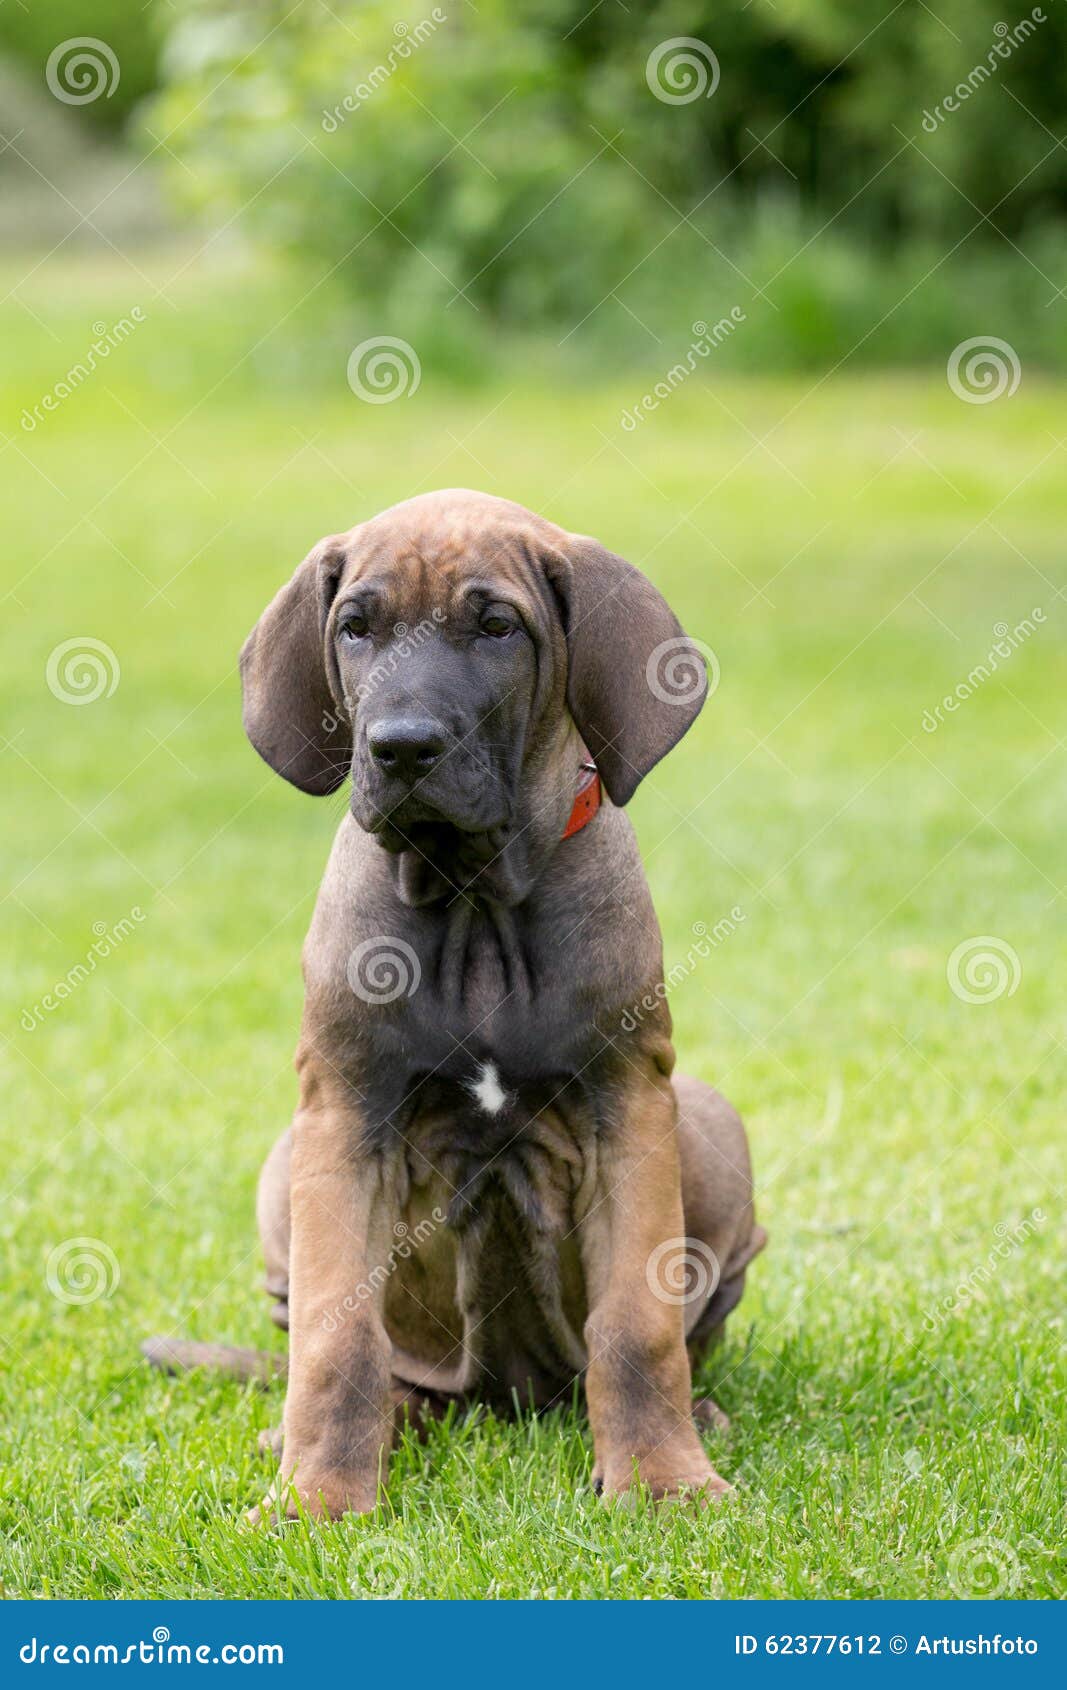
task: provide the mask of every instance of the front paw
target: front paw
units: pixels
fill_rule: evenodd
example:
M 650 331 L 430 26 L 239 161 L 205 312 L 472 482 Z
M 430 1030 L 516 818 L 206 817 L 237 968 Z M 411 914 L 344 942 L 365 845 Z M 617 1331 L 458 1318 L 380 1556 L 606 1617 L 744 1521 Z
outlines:
M 252 1525 L 299 1519 L 302 1513 L 311 1517 L 334 1520 L 348 1513 L 363 1514 L 373 1512 L 379 1503 L 381 1488 L 375 1475 L 354 1474 L 323 1467 L 312 1460 L 289 1462 L 283 1458 L 282 1472 L 261 1503 L 249 1512 L 246 1520 Z
M 693 1502 L 700 1507 L 706 1507 L 732 1492 L 733 1487 L 715 1471 L 697 1441 L 685 1440 L 674 1446 L 671 1440 L 642 1456 L 631 1455 L 610 1457 L 605 1461 L 598 1492 L 605 1500 L 633 1504 L 640 1489 L 645 1489 L 655 1501 Z

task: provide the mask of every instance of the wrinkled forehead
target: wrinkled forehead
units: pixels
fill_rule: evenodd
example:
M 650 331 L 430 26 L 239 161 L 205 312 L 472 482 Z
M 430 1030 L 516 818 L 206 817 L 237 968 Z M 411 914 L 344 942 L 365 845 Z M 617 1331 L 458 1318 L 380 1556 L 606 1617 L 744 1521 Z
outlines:
M 361 525 L 345 537 L 341 592 L 365 587 L 384 597 L 403 619 L 451 610 L 478 588 L 533 613 L 545 606 L 547 594 L 543 558 L 557 531 L 533 515 L 502 500 L 470 505 L 414 500 Z

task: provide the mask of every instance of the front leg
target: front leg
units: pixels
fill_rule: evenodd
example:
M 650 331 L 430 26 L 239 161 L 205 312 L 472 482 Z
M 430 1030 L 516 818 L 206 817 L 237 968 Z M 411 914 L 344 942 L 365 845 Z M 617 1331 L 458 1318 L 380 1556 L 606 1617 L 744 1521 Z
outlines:
M 289 1381 L 284 1414 L 282 1459 L 276 1495 L 263 1506 L 295 1515 L 294 1492 L 308 1512 L 336 1518 L 347 1511 L 368 1512 L 376 1506 L 384 1482 L 392 1437 L 391 1346 L 383 1321 L 382 1306 L 391 1230 L 396 1208 L 385 1159 L 365 1153 L 361 1144 L 363 1123 L 354 1095 L 332 1076 L 327 1086 L 304 1073 L 304 1100 L 294 1122 L 291 1171 L 290 1322 Z
M 669 1240 L 682 1249 L 684 1225 L 676 1128 L 676 1103 L 668 1078 L 656 1071 L 629 1079 L 621 1119 L 610 1128 L 603 1145 L 596 1195 L 581 1232 L 589 1311 L 585 1327 L 587 1353 L 586 1394 L 594 1441 L 596 1475 L 605 1496 L 616 1496 L 643 1482 L 657 1499 L 696 1493 L 702 1501 L 731 1488 L 713 1471 L 692 1422 L 691 1377 L 684 1328 L 685 1308 L 677 1296 L 663 1294 L 655 1266 Z

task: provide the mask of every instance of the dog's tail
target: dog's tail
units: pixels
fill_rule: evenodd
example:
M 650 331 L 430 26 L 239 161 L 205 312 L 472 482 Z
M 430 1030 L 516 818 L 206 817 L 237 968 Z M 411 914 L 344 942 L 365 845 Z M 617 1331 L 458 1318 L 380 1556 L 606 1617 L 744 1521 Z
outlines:
M 170 1374 L 184 1373 L 196 1369 L 207 1369 L 244 1382 L 251 1382 L 264 1387 L 287 1376 L 288 1366 L 287 1357 L 273 1352 L 215 1343 L 157 1337 L 144 1340 L 141 1345 L 142 1353 L 153 1367 Z
M 140 1350 L 152 1366 L 166 1373 L 175 1374 L 204 1369 L 265 1388 L 288 1375 L 288 1358 L 275 1352 L 211 1343 L 157 1336 L 143 1341 Z M 445 1419 L 449 1411 L 450 1398 L 394 1378 L 392 1382 L 393 1419 L 397 1435 L 410 1428 L 419 1439 L 424 1439 L 432 1422 Z M 260 1448 L 281 1454 L 281 1427 L 272 1432 L 260 1433 Z

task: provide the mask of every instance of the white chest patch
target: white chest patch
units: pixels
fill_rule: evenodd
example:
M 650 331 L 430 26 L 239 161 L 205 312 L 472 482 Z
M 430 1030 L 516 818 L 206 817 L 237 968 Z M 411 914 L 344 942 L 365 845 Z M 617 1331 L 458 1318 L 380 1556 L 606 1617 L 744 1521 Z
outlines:
M 475 1078 L 468 1083 L 471 1092 L 482 1110 L 491 1116 L 499 1113 L 506 1103 L 507 1095 L 502 1087 L 499 1074 L 495 1065 L 491 1062 L 486 1062 L 482 1066 Z

